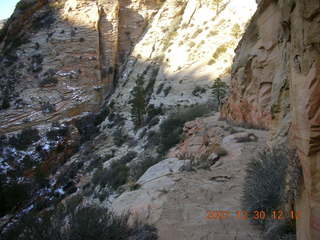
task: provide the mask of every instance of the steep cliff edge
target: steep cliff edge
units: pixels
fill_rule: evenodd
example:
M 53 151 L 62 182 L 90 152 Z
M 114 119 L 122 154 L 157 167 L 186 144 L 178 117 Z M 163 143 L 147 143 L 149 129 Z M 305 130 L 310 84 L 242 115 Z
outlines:
M 258 9 L 237 49 L 237 54 L 232 68 L 231 95 L 222 110 L 223 117 L 239 123 L 245 122 L 259 126 L 271 128 L 271 143 L 275 143 L 288 136 L 293 144 L 297 147 L 303 169 L 303 183 L 301 187 L 302 194 L 297 201 L 297 209 L 301 210 L 302 218 L 297 222 L 298 228 L 298 239 L 320 239 L 320 230 L 319 163 L 319 126 L 320 122 L 319 115 L 319 85 L 319 63 L 320 59 L 319 52 L 319 19 L 320 7 L 318 1 L 280 1 L 265 0 L 260 2 Z

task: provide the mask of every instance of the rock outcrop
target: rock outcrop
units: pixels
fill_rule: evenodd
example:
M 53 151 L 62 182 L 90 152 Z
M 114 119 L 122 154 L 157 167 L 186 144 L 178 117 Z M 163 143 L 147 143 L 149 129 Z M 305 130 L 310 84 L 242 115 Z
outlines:
M 258 9 L 246 31 L 238 47 L 232 70 L 231 89 L 231 95 L 222 110 L 223 117 L 236 122 L 248 122 L 260 126 L 271 128 L 271 140 L 275 143 L 289 135 L 291 143 L 297 147 L 300 157 L 303 170 L 303 180 L 300 199 L 297 200 L 297 209 L 301 211 L 302 218 L 297 221 L 298 229 L 298 239 L 320 239 L 320 201 L 319 178 L 320 170 L 318 165 L 319 159 L 319 126 L 320 122 L 319 115 L 319 93 L 320 89 L 319 68 L 320 57 L 319 52 L 319 17 L 320 10 L 318 1 L 279 1 L 265 0 L 260 2 Z
M 113 201 L 112 208 L 118 213 L 132 212 L 132 221 L 136 217 L 141 220 L 153 224 L 157 227 L 160 240 L 177 239 L 175 240 L 222 239 L 263 239 L 261 231 L 250 224 L 249 220 L 241 220 L 236 217 L 236 213 L 241 207 L 241 197 L 245 174 L 244 167 L 254 155 L 256 150 L 265 146 L 267 135 L 266 131 L 237 128 L 238 133 L 224 122 L 217 120 L 220 116 L 216 115 L 202 119 L 198 119 L 187 124 L 185 130 L 185 141 L 174 150 L 176 154 L 185 157 L 180 160 L 176 158 L 166 159 L 148 169 L 137 182 L 141 185 L 139 189 L 123 193 Z M 202 169 L 190 161 L 194 156 L 196 145 L 186 154 L 184 146 L 194 142 L 194 136 L 206 136 L 206 127 L 210 127 L 212 132 L 221 134 L 207 136 L 208 141 L 220 144 L 228 153 L 213 164 Z M 229 211 L 232 216 L 222 219 L 211 217 L 214 210 Z M 254 133 L 258 137 L 256 142 L 238 142 L 239 136 L 247 136 Z M 186 169 L 185 166 L 191 163 L 193 169 Z

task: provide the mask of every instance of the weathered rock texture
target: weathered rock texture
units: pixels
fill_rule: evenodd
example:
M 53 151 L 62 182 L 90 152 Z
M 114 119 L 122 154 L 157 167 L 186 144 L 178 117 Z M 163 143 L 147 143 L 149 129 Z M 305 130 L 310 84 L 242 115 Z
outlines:
M 260 2 L 259 7 L 238 47 L 232 70 L 231 91 L 231 96 L 223 108 L 223 116 L 236 122 L 247 122 L 270 128 L 272 140 L 276 141 L 290 133 L 292 142 L 298 149 L 303 169 L 303 180 L 301 197 L 297 202 L 297 209 L 301 211 L 303 217 L 297 221 L 298 227 L 298 239 L 320 239 L 320 200 L 319 179 L 320 173 L 319 164 L 320 156 L 319 149 L 320 145 L 319 118 L 320 89 L 319 68 L 320 57 L 319 52 L 319 45 L 320 41 L 319 28 L 320 6 L 318 1 L 279 1 L 265 0 Z
M 253 239 L 258 240 L 263 238 L 260 230 L 254 226 L 247 220 L 239 220 L 235 214 L 241 207 L 241 197 L 245 173 L 245 166 L 254 155 L 257 149 L 264 147 L 267 136 L 267 131 L 238 129 L 243 134 L 254 134 L 259 137 L 256 142 L 237 143 L 238 132 L 230 135 L 229 128 L 224 121 L 218 121 L 219 115 L 209 117 L 189 122 L 185 129 L 185 141 L 174 150 L 177 154 L 185 157 L 180 160 L 173 158 L 164 160 L 150 168 L 138 181 L 142 186 L 137 190 L 123 193 L 111 204 L 116 213 L 130 212 L 141 220 L 154 224 L 158 230 L 160 240 L 166 240 L 170 239 L 181 240 L 187 239 L 191 240 L 208 239 L 226 240 L 233 239 Z M 194 149 L 200 149 L 191 142 L 203 144 L 202 137 L 210 142 L 221 144 L 229 154 L 222 157 L 211 166 L 195 171 L 183 171 L 185 166 L 189 164 Z M 234 216 L 224 219 L 207 219 L 208 212 L 217 210 L 228 211 Z M 193 146 L 187 156 L 183 146 Z M 194 136 L 201 138 L 194 142 Z M 207 134 L 206 129 L 213 131 Z M 220 133 L 215 136 L 211 133 Z
M 22 9 L 18 8 L 8 22 L 3 32 L 1 47 L 2 51 L 1 66 L 1 96 L 2 112 L 0 118 L 0 133 L 5 133 L 20 129 L 24 127 L 61 119 L 74 118 L 85 112 L 97 112 L 106 94 L 114 88 L 113 84 L 122 56 L 130 51 L 145 29 L 151 18 L 160 7 L 161 3 L 144 4 L 140 1 L 89 1 L 74 0 L 60 1 L 24 1 L 31 4 Z

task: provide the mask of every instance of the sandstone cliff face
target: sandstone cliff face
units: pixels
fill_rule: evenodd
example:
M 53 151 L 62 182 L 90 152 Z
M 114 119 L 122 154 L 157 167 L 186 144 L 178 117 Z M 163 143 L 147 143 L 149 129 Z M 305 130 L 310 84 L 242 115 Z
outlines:
M 261 126 L 265 126 L 271 129 L 271 140 L 277 141 L 289 133 L 291 141 L 298 149 L 303 169 L 303 183 L 301 196 L 297 203 L 297 209 L 301 210 L 302 218 L 298 222 L 298 239 L 320 239 L 319 224 L 320 220 L 319 173 L 319 93 L 319 29 L 319 1 L 275 1 L 265 0 L 260 3 L 258 9 L 238 47 L 232 70 L 231 88 L 231 95 L 222 110 L 223 116 L 236 122 L 247 122 Z
M 117 67 L 122 55 L 130 50 L 142 33 L 146 25 L 155 12 L 159 9 L 162 3 L 142 4 L 140 0 L 135 2 L 101 1 L 69 1 L 25 1 L 27 5 L 17 9 L 15 13 L 10 19 L 5 29 L 1 46 L 3 55 L 1 60 L 1 97 L 2 111 L 0 119 L 1 133 L 11 132 L 27 126 L 36 125 L 47 121 L 51 122 L 55 120 L 73 118 L 78 116 L 85 112 L 97 112 L 107 91 L 113 88 L 112 83 L 117 71 Z
M 117 107 L 123 112 L 128 112 L 128 103 L 132 97 L 130 93 L 138 79 L 144 79 L 144 86 L 148 87 L 149 103 L 158 106 L 163 105 L 166 109 L 179 105 L 188 105 L 208 101 L 211 97 L 210 88 L 216 78 L 227 78 L 230 72 L 230 66 L 234 54 L 233 50 L 237 43 L 243 31 L 248 20 L 248 16 L 252 15 L 255 9 L 254 1 L 241 2 L 237 1 L 223 1 L 218 9 L 211 1 L 175 1 L 169 0 L 164 3 L 162 7 L 154 17 L 147 30 L 139 42 L 134 47 L 132 53 L 120 70 L 119 86 L 113 96 Z M 197 88 L 204 91 L 196 92 Z M 237 12 L 237 18 L 234 17 Z

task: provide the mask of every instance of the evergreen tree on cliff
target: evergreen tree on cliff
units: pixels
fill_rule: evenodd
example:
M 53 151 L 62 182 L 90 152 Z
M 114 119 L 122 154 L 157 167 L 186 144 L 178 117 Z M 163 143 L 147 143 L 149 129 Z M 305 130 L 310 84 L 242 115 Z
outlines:
M 130 103 L 132 108 L 131 111 L 131 116 L 135 125 L 136 128 L 143 126 L 144 118 L 144 116 L 146 112 L 146 108 L 145 91 L 143 85 L 143 80 L 144 79 L 140 78 L 136 81 L 136 86 L 133 88 L 132 93 L 133 98 L 132 99 Z
M 218 107 L 220 107 L 222 99 L 227 95 L 228 87 L 228 85 L 219 78 L 217 78 L 214 83 L 212 87 L 212 93 L 215 97 L 217 101 L 218 105 Z

